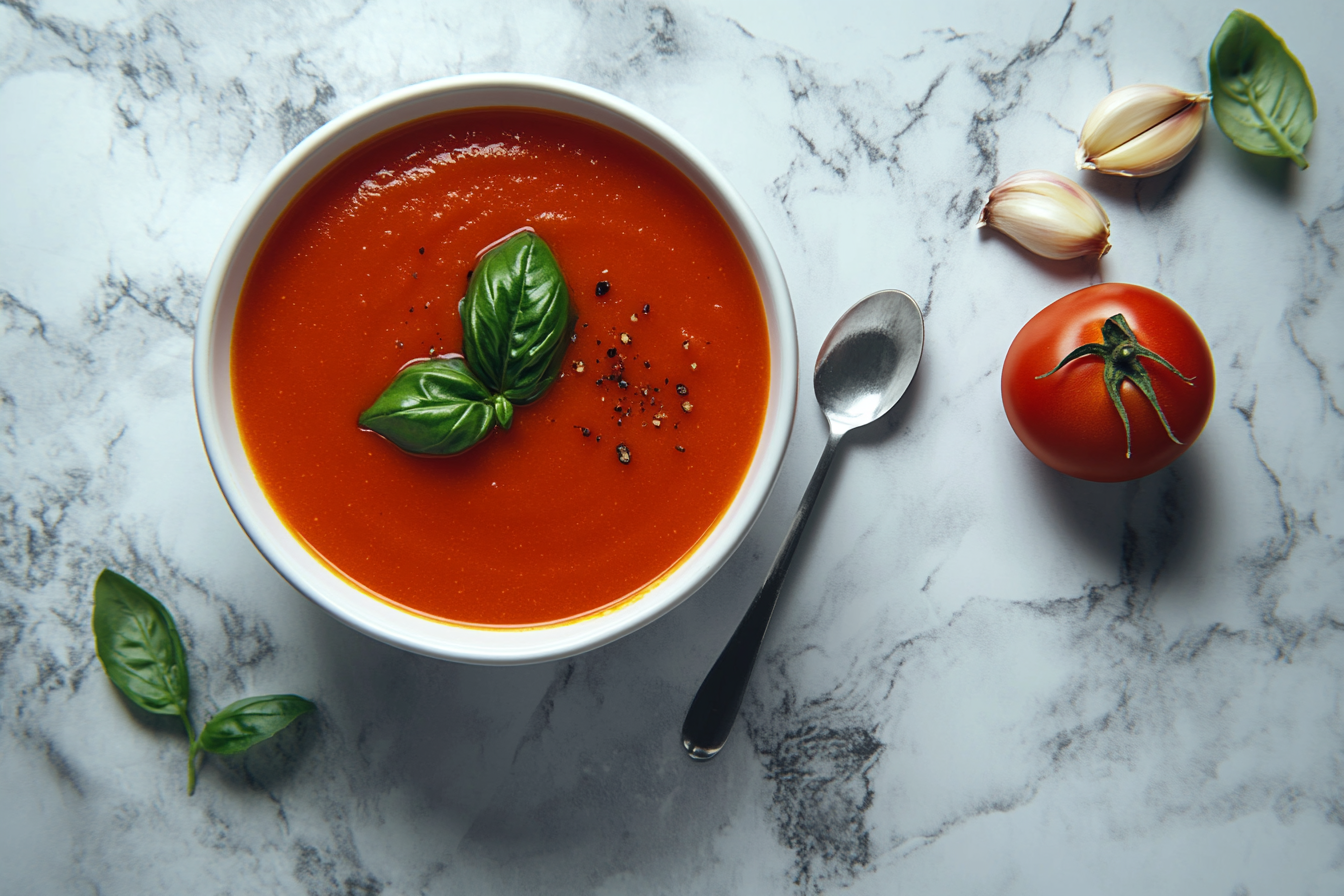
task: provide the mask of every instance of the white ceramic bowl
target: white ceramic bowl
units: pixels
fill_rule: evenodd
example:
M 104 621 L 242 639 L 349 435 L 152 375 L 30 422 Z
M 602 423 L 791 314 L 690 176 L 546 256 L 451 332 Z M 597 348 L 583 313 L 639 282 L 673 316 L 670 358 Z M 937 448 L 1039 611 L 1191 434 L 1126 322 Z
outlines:
M 423 655 L 479 664 L 521 664 L 567 657 L 615 640 L 668 612 L 709 580 L 739 545 L 761 510 L 777 476 L 789 438 L 797 394 L 797 340 L 792 308 L 782 271 L 765 234 L 744 202 L 701 153 L 666 125 L 632 105 L 600 91 L 571 82 L 535 76 L 494 74 L 453 77 L 419 84 L 384 95 L 337 118 L 313 133 L 281 160 L 244 207 L 224 240 L 207 282 L 196 331 L 193 376 L 199 425 L 213 471 L 234 514 L 262 554 L 295 588 L 348 625 L 380 640 Z M 602 614 L 538 629 L 490 629 L 455 625 L 414 615 L 370 596 L 315 558 L 283 523 L 263 493 L 249 465 L 234 414 L 230 370 L 230 346 L 239 296 L 255 254 L 274 222 L 301 189 L 341 155 L 378 134 L 419 118 L 449 111 L 487 106 L 517 106 L 564 113 L 608 126 L 644 144 L 683 172 L 712 202 L 736 236 L 755 275 L 765 305 L 771 356 L 771 380 L 763 432 L 747 476 L 727 512 L 700 545 L 669 575 L 639 597 Z

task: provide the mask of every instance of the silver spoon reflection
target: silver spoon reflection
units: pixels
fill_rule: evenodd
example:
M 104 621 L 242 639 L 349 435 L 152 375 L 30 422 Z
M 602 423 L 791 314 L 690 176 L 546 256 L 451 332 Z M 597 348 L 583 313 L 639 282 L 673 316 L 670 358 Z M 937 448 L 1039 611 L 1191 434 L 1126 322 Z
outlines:
M 846 312 L 834 326 L 821 347 L 814 372 L 814 392 L 830 427 L 827 444 L 771 569 L 743 619 L 702 684 L 690 706 L 682 729 L 683 745 L 692 759 L 709 760 L 721 750 L 736 719 L 751 673 L 789 565 L 839 443 L 849 431 L 877 420 L 894 406 L 910 386 L 921 358 L 924 338 L 923 320 L 918 306 L 908 294 L 897 290 L 884 290 L 868 296 Z

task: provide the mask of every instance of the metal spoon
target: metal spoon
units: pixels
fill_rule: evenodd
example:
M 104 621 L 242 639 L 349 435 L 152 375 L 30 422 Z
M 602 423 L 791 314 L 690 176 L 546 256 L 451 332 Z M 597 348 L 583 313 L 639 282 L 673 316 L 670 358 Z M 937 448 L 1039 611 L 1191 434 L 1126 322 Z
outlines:
M 814 373 L 814 392 L 829 425 L 829 438 L 786 537 L 763 584 L 739 626 L 700 687 L 688 711 L 682 730 L 683 745 L 693 760 L 709 760 L 723 747 L 737 715 L 758 653 L 791 560 L 841 439 L 851 430 L 877 420 L 896 404 L 911 384 L 923 352 L 923 315 L 910 295 L 894 289 L 871 294 L 847 311 L 832 329 L 820 349 Z

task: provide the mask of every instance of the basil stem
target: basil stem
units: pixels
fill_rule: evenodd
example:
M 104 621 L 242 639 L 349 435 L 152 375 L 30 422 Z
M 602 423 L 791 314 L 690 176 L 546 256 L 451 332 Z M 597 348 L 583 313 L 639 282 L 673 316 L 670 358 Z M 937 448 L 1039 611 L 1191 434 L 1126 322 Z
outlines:
M 198 743 L 200 748 L 216 754 L 236 754 L 274 735 L 300 716 L 316 709 L 312 702 L 294 695 L 268 695 L 242 699 L 231 704 L 215 715 L 202 729 Z
M 1212 90 L 1212 109 L 1219 126 L 1236 146 L 1251 153 L 1290 158 L 1301 168 L 1309 166 L 1304 154 L 1317 112 L 1314 94 L 1302 65 L 1288 49 L 1282 39 L 1257 17 L 1241 10 L 1234 10 L 1226 19 L 1210 48 L 1209 71 Z
M 562 272 L 548 245 L 533 232 L 523 231 L 488 251 L 479 259 L 459 308 L 464 332 L 464 353 L 471 368 L 491 391 L 518 405 L 539 399 L 556 377 L 576 319 Z
M 448 455 L 465 451 L 487 436 L 499 417 L 498 402 L 474 375 L 461 358 L 427 360 L 404 368 L 371 406 L 359 416 L 359 425 L 381 435 L 406 451 L 419 454 Z M 500 423 L 507 429 L 512 420 L 512 410 L 510 406 Z

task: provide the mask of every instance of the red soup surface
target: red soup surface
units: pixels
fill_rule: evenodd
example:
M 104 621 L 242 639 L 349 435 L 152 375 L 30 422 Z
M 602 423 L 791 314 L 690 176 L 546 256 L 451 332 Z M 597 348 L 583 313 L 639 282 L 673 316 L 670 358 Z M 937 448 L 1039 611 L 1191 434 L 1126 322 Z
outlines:
M 750 267 L 724 220 L 688 178 L 642 145 L 610 129 L 557 114 L 504 108 L 471 110 L 420 120 L 362 145 L 337 161 L 298 196 L 277 222 L 253 262 L 238 308 L 232 343 L 233 402 L 248 457 L 270 502 L 288 526 L 326 563 L 376 597 L 431 617 L 480 626 L 536 626 L 588 615 L 638 594 L 678 564 L 723 514 L 743 481 L 762 431 L 770 367 L 765 310 Z M 456 457 L 409 456 L 355 422 L 403 365 L 415 359 L 462 350 L 457 307 L 480 249 L 526 225 L 550 244 L 565 276 L 579 317 L 560 377 L 539 401 L 517 408 L 513 425 Z

